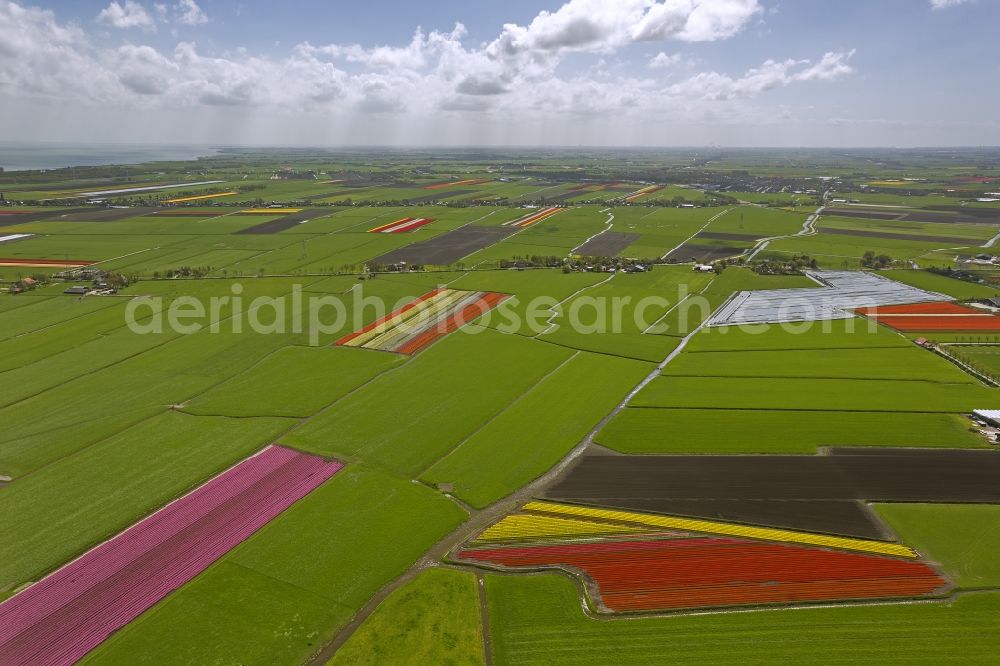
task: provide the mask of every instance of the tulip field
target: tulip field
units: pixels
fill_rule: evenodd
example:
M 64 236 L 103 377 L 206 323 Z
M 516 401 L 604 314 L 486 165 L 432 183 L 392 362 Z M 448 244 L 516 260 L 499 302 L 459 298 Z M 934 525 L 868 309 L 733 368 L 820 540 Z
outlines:
M 184 584 L 299 499 L 341 470 L 342 464 L 278 447 L 268 447 L 63 567 L 46 578 L 0 604 L 0 661 L 6 664 L 72 664 L 170 592 Z
M 626 612 L 859 599 L 878 599 L 916 597 L 943 593 L 950 584 L 904 545 L 761 527 L 545 502 L 529 502 L 521 513 L 509 515 L 488 528 L 455 554 L 457 559 L 516 571 L 520 568 L 554 567 L 581 572 L 598 587 L 597 607 L 613 612 Z
M 533 213 L 529 214 L 508 222 L 504 222 L 504 226 L 508 226 L 522 228 L 527 228 L 563 211 L 563 208 L 552 207 Z
M 952 302 L 940 302 L 858 309 L 858 313 L 901 332 L 944 332 L 991 333 L 1000 332 L 1000 315 L 987 310 L 973 308 Z
M 355 347 L 407 354 L 417 353 L 437 340 L 485 314 L 507 298 L 506 294 L 487 292 L 476 292 L 448 289 L 437 289 L 425 294 L 399 309 L 336 341 L 337 346 Z
M 433 222 L 434 220 L 430 218 L 415 218 L 405 217 L 390 223 L 378 226 L 368 230 L 369 233 L 403 233 L 413 231 Z
M 654 193 L 663 189 L 664 186 L 660 185 L 650 185 L 635 191 L 625 196 L 625 202 L 632 202 Z
M 601 605 L 614 612 L 626 612 L 844 600 L 918 597 L 945 590 L 946 582 L 926 564 L 893 559 L 733 539 L 679 538 L 658 540 L 634 540 L 462 550 L 460 559 L 512 568 L 563 567 L 581 571 L 598 586 Z
M 914 339 L 956 343 L 944 349 L 978 368 L 993 368 L 1000 318 L 986 301 L 1000 292 L 998 273 L 986 263 L 969 275 L 892 266 L 860 273 L 864 251 L 903 248 L 918 266 L 949 262 L 935 239 L 968 240 L 954 255 L 989 253 L 1000 215 L 955 203 L 968 182 L 911 181 L 955 196 L 910 197 L 912 209 L 828 206 L 843 216 L 816 209 L 858 173 L 868 182 L 894 181 L 893 166 L 819 164 L 807 172 L 777 154 L 762 177 L 741 154 L 649 156 L 641 149 L 619 162 L 561 158 L 558 150 L 525 157 L 497 149 L 429 159 L 418 148 L 401 156 L 301 149 L 239 153 L 153 166 L 0 173 L 0 355 L 0 664 L 518 664 L 992 661 L 1000 649 L 995 629 L 1000 604 L 997 516 L 1000 467 L 994 430 L 970 419 L 971 410 L 1000 409 L 1000 388 Z M 868 309 L 863 299 L 828 304 L 838 319 L 815 319 L 808 311 L 785 325 L 730 325 L 714 318 L 754 292 L 779 305 L 791 295 L 822 301 L 830 274 L 922 299 Z M 677 247 L 746 252 L 741 260 L 705 271 L 669 258 Z M 105 280 L 129 282 L 114 293 L 64 294 L 69 286 L 96 287 Z M 933 179 L 980 162 L 950 162 L 914 178 Z M 791 248 L 830 250 L 791 261 Z

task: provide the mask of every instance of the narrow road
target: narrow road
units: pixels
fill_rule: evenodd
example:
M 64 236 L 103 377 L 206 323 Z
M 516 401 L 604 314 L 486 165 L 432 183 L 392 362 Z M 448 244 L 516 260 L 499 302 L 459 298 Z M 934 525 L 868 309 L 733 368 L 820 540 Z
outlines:
M 712 217 L 700 228 L 696 232 L 676 246 L 661 256 L 661 260 L 665 260 L 669 255 L 696 237 L 698 233 L 705 230 L 711 223 L 720 218 L 732 210 L 732 208 L 727 208 Z
M 817 210 L 807 217 L 799 231 L 794 234 L 777 236 L 760 239 L 757 244 L 751 249 L 750 254 L 746 257 L 746 261 L 750 261 L 768 246 L 771 241 L 786 238 L 790 238 L 815 235 L 818 231 L 816 230 L 814 225 L 824 210 L 826 205 L 821 205 Z
M 380 589 L 335 637 L 315 653 L 307 663 L 311 666 L 318 666 L 326 663 L 332 656 L 390 594 L 411 581 L 421 572 L 432 567 L 441 566 L 441 562 L 455 549 L 494 522 L 537 496 L 583 454 L 593 442 L 596 435 L 608 422 L 622 411 L 636 395 L 659 375 L 665 367 L 677 357 L 711 317 L 709 316 L 680 341 L 679 345 L 624 397 L 622 401 L 597 424 L 562 460 L 537 479 L 510 495 L 481 510 L 466 507 L 470 512 L 469 519 L 437 543 L 406 571 Z M 713 279 L 698 293 L 702 293 L 713 283 Z M 484 625 L 484 633 L 489 628 Z
M 614 217 L 614 213 L 608 211 L 608 218 L 605 223 L 607 226 L 601 231 L 592 235 L 571 250 L 566 256 L 572 256 L 576 251 L 576 250 L 585 245 L 593 239 L 612 229 Z M 600 212 L 606 212 L 610 209 L 605 209 Z

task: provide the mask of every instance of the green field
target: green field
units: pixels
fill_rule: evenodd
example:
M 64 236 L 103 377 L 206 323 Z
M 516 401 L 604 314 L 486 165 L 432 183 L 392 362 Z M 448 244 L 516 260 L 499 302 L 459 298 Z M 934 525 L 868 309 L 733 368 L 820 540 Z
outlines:
M 300 662 L 321 646 L 380 587 L 410 566 L 424 551 L 463 520 L 465 513 L 449 500 L 422 486 L 352 465 L 293 506 L 192 581 L 139 617 L 89 656 L 89 663 L 177 663 L 236 662 L 247 663 Z
M 0 594 L 34 579 L 75 557 L 198 484 L 268 444 L 293 423 L 290 419 L 202 417 L 166 412 L 121 433 L 101 441 L 75 455 L 64 458 L 0 490 L 0 528 L 7 537 L 0 542 Z
M 1000 543 L 1000 506 L 984 504 L 878 504 L 874 506 L 879 516 L 885 520 L 902 540 L 916 548 L 927 557 L 938 564 L 951 580 L 963 589 L 996 588 L 1000 583 L 1000 560 L 995 556 Z
M 661 259 L 683 243 L 740 251 L 775 237 L 757 260 L 809 253 L 825 268 L 856 268 L 867 249 L 927 266 L 954 266 L 958 248 L 943 249 L 933 236 L 953 236 L 975 253 L 1000 228 L 1000 218 L 966 200 L 992 188 L 994 152 L 908 152 L 713 150 L 517 151 L 497 147 L 481 150 L 407 151 L 234 149 L 197 161 L 0 173 L 0 192 L 25 202 L 60 196 L 55 217 L 18 223 L 19 213 L 47 215 L 44 206 L 4 206 L 1 234 L 34 233 L 1 246 L 7 259 L 79 259 L 136 280 L 114 295 L 65 296 L 66 286 L 92 283 L 80 273 L 45 284 L 56 268 L 0 267 L 0 290 L 32 272 L 42 283 L 25 293 L 0 296 L 0 601 L 272 443 L 340 460 L 345 468 L 112 636 L 83 660 L 91 664 L 301 664 L 344 637 L 330 664 L 772 663 L 811 660 L 836 663 L 991 662 L 998 652 L 998 506 L 883 504 L 874 507 L 889 526 L 967 593 L 942 602 L 593 620 L 581 607 L 580 589 L 564 575 L 464 572 L 444 554 L 489 520 L 528 496 L 544 496 L 550 473 L 572 454 L 818 454 L 825 447 L 989 448 L 966 414 L 997 404 L 998 391 L 905 336 L 861 318 L 767 327 L 697 328 L 737 290 L 820 288 L 806 275 L 760 275 L 774 267 L 733 263 L 706 273 Z M 510 295 L 497 309 L 410 356 L 334 345 L 335 340 L 441 286 Z M 550 204 L 565 210 L 444 266 L 376 266 L 381 255 L 464 227 L 493 228 Z M 815 234 L 797 235 L 820 203 L 836 196 L 913 207 L 946 206 L 967 220 L 953 224 L 822 216 Z M 962 300 L 988 298 L 1000 289 L 920 270 L 893 268 L 884 276 Z M 997 335 L 938 334 L 946 350 L 999 377 Z M 222 183 L 113 197 L 110 205 L 68 215 L 81 192 L 196 180 Z M 583 242 L 606 230 L 635 236 L 615 260 L 573 256 Z M 167 314 L 192 299 L 208 307 L 190 331 L 173 330 Z M 233 197 L 164 209 L 163 198 L 236 188 Z M 311 333 L 296 308 L 314 298 L 326 303 L 322 329 Z M 412 233 L 384 234 L 368 230 L 405 217 L 434 219 Z M 285 216 L 277 207 L 314 211 L 273 234 L 252 229 Z M 654 182 L 663 188 L 627 203 L 624 196 Z M 427 190 L 430 184 L 475 179 L 486 182 Z M 859 193 L 862 184 L 886 179 L 892 183 Z
M 812 322 L 807 325 L 799 323 L 790 326 L 774 325 L 754 325 L 715 327 L 704 328 L 692 338 L 686 350 L 692 352 L 716 352 L 847 349 L 867 348 L 912 347 L 912 342 L 890 329 L 860 318 Z
M 321 453 L 364 461 L 400 474 L 415 475 L 449 452 L 572 355 L 573 351 L 514 335 L 507 335 L 480 328 L 478 334 L 460 333 L 454 334 L 418 355 L 414 360 L 364 386 L 339 403 L 335 409 L 324 413 L 284 439 L 284 443 Z
M 922 289 L 943 294 L 962 300 L 984 299 L 1000 295 L 1000 287 L 993 286 L 960 280 L 928 271 L 908 270 L 893 270 L 883 272 L 882 274 L 895 280 Z
M 729 663 L 752 664 L 790 663 L 819 659 L 826 663 L 989 663 L 1000 648 L 1000 638 L 994 630 L 1000 606 L 1000 594 L 984 594 L 966 597 L 947 603 L 783 610 L 761 613 L 728 613 L 700 616 L 595 620 L 582 615 L 577 587 L 560 575 L 546 574 L 519 576 L 488 575 L 487 584 L 495 662 L 507 664 L 596 664 Z
M 947 346 L 945 351 L 989 376 L 995 377 L 1000 375 L 1000 346 L 994 345 L 959 344 Z M 938 340 L 940 336 L 934 336 L 934 339 Z
M 348 348 L 336 348 L 288 347 L 277 351 L 235 378 L 203 394 L 184 406 L 185 411 L 196 414 L 214 414 L 233 416 L 271 415 L 276 416 L 307 417 L 403 361 L 399 356 Z
M 454 494 L 475 507 L 483 507 L 494 502 L 534 479 L 561 459 L 597 425 L 602 415 L 609 413 L 653 368 L 650 364 L 608 356 L 579 353 L 570 358 L 514 403 L 483 426 L 420 476 L 429 483 L 452 484 Z M 530 437 L 522 434 L 527 427 L 531 433 Z
M 940 357 L 914 345 L 910 347 L 828 349 L 820 352 L 815 350 L 751 351 L 682 354 L 664 369 L 663 375 L 692 377 L 823 378 L 917 380 L 944 383 L 976 383 L 972 377 Z
M 631 403 L 635 407 L 700 408 L 854 411 L 967 413 L 980 404 L 991 404 L 996 394 L 992 389 L 973 384 L 947 384 L 923 381 L 842 379 L 675 377 L 661 376 L 651 382 Z
M 814 454 L 820 446 L 882 446 L 980 448 L 987 446 L 985 437 L 970 431 L 971 423 L 966 417 L 954 414 L 824 411 L 744 410 L 727 409 L 722 403 L 718 409 L 663 409 L 627 408 L 612 419 L 595 438 L 597 443 L 624 453 L 701 454 L 780 453 Z
M 327 663 L 333 666 L 356 664 L 421 663 L 426 664 L 475 665 L 484 663 L 483 641 L 477 582 L 472 574 L 446 569 L 429 569 L 388 597 Z

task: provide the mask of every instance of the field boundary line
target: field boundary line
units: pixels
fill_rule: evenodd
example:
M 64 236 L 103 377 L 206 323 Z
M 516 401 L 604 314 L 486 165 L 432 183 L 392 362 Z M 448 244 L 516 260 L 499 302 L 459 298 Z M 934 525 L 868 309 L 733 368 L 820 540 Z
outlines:
M 487 592 L 485 586 L 485 575 L 481 572 L 476 572 L 475 576 L 479 601 L 485 666 L 492 666 L 493 662 L 493 658 L 492 641 Z
M 735 353 L 759 353 L 801 351 L 840 351 L 873 350 L 906 349 L 910 346 L 901 344 L 899 345 L 868 347 L 790 347 L 770 349 L 699 349 L 689 350 L 689 353 L 696 354 Z
M 656 361 L 645 358 L 639 358 L 635 356 L 629 356 L 619 353 L 613 353 L 609 351 L 601 351 L 589 349 L 583 349 L 575 347 L 563 342 L 542 338 L 528 338 L 536 340 L 541 343 L 548 344 L 585 353 L 601 356 L 605 356 L 619 359 L 628 360 L 650 364 L 656 363 Z M 671 336 L 660 336 L 666 338 Z
M 818 206 L 816 211 L 809 215 L 803 223 L 802 228 L 794 234 L 790 234 L 763 238 L 758 240 L 755 246 L 741 254 L 746 255 L 746 261 L 750 261 L 773 241 L 783 239 L 815 235 L 819 233 L 815 225 L 825 208 L 825 204 Z
M 735 208 L 727 208 L 713 216 L 701 227 L 690 236 L 673 248 L 669 250 L 659 258 L 664 261 L 668 256 L 693 239 L 701 232 L 705 230 L 711 223 L 733 210 Z
M 946 350 L 941 348 L 948 345 L 936 345 L 930 349 L 931 351 L 949 361 L 978 380 L 982 384 L 992 388 L 1000 387 L 1000 383 L 974 368 L 966 362 L 958 357 L 951 354 Z
M 16 340 L 24 336 L 35 334 L 60 325 L 106 310 L 119 304 L 120 303 L 110 299 L 106 306 L 70 317 L 39 328 L 19 333 L 13 336 L 0 339 L 0 342 L 4 342 Z M 6 312 L 15 311 L 20 308 L 15 307 Z M 28 303 L 27 306 L 36 305 L 39 303 Z M 46 298 L 38 302 L 41 303 L 50 299 Z M 54 298 L 59 295 L 53 295 Z M 111 331 L 121 327 L 117 327 Z
M 225 563 L 245 570 L 292 588 L 306 593 L 311 596 L 321 599 L 328 603 L 346 610 L 349 612 L 353 609 L 345 604 L 324 594 L 297 584 L 275 576 L 267 572 L 227 558 L 227 556 L 234 552 L 235 548 L 227 552 L 215 562 L 212 566 Z M 253 456 L 249 456 L 243 460 L 248 459 Z M 209 480 L 215 478 L 213 475 Z
M 729 379 L 761 379 L 790 380 L 823 380 L 846 381 L 869 381 L 892 382 L 921 382 L 944 386 L 961 386 L 976 385 L 975 381 L 963 382 L 941 381 L 932 379 L 918 378 L 878 377 L 860 377 L 809 375 L 731 375 L 709 374 L 670 374 L 663 376 L 686 378 Z
M 535 391 L 549 380 L 552 376 L 583 352 L 577 350 L 536 381 L 533 385 L 510 402 L 499 411 L 482 423 L 448 451 L 440 456 L 415 475 L 417 480 L 429 470 L 447 458 L 494 421 Z
M 546 328 L 532 336 L 530 336 L 535 338 L 548 332 L 554 325 L 553 320 L 560 315 L 555 309 L 560 307 L 585 291 L 605 284 L 615 278 L 619 274 L 615 272 L 605 279 L 590 285 L 585 286 L 572 293 L 548 309 L 552 314 L 546 319 Z
M 81 454 L 88 449 L 108 439 L 116 437 L 129 430 L 165 412 L 157 411 L 125 425 L 114 432 L 104 436 L 92 440 L 83 446 L 73 451 L 67 453 L 53 460 L 33 469 L 26 473 L 19 476 L 15 476 L 9 484 L 16 483 L 19 479 L 24 479 L 68 458 Z M 69 425 L 56 428 L 41 432 L 31 434 L 21 438 L 22 439 L 59 431 L 78 426 L 79 423 Z M 83 423 L 88 423 L 92 421 L 86 421 Z
M 81 380 L 93 374 L 107 370 L 121 363 L 132 359 L 143 354 L 159 349 L 173 342 L 191 337 L 190 335 L 177 334 L 148 349 L 136 353 L 108 365 L 77 376 L 65 382 L 61 382 L 55 386 L 60 386 L 69 382 Z M 32 395 L 0 407 L 0 411 L 16 405 L 24 401 L 38 396 L 55 388 L 50 386 Z M 32 432 L 17 439 L 23 439 L 61 430 L 69 426 L 63 426 L 54 429 Z M 136 408 L 131 410 L 120 411 L 117 413 L 128 413 L 148 409 L 166 407 L 169 411 L 174 406 L 158 405 L 150 405 Z M 233 314 L 215 322 L 211 322 L 203 328 L 192 335 L 196 335 L 210 330 L 210 325 L 217 322 L 220 326 L 225 322 L 233 319 Z M 232 377 L 227 377 L 197 393 L 192 397 L 196 397 L 228 381 Z M 82 421 L 82 423 L 90 423 L 101 419 L 101 417 Z M 92 442 L 83 448 L 87 448 L 96 442 Z M 268 356 L 278 350 L 273 350 L 266 355 Z
M 657 324 L 663 320 L 683 303 L 693 296 L 693 294 L 688 294 L 683 298 L 681 299 L 671 307 L 662 315 L 642 331 L 641 334 L 650 334 L 647 332 Z M 667 335 L 665 334 L 659 334 L 653 333 L 652 335 Z
M 487 507 L 469 514 L 469 518 L 436 543 L 415 563 L 403 573 L 385 584 L 333 639 L 322 644 L 308 661 L 310 665 L 324 663 L 350 636 L 388 595 L 413 578 L 419 572 L 431 566 L 439 566 L 451 551 L 493 522 L 534 496 L 540 489 L 544 488 L 576 461 L 594 441 L 595 436 L 608 422 L 625 408 L 630 400 L 647 384 L 660 374 L 663 368 L 681 352 L 691 338 L 696 335 L 710 318 L 708 317 L 686 336 L 677 347 L 662 361 L 608 413 L 558 462 L 531 482 Z M 713 279 L 702 291 L 712 285 Z
M 593 239 L 611 230 L 614 225 L 613 223 L 615 216 L 613 212 L 608 212 L 608 218 L 605 222 L 606 228 L 592 235 L 570 250 L 567 254 L 568 257 L 573 255 L 579 248 L 585 245 Z M 599 212 L 605 212 L 609 209 L 606 209 Z
M 779 412 L 813 412 L 836 413 L 909 414 L 939 414 L 962 415 L 968 411 L 903 410 L 877 409 L 839 409 L 804 407 L 734 407 L 730 406 L 724 407 L 709 407 L 669 405 L 630 405 L 630 409 L 659 410 L 698 410 L 711 411 L 715 410 L 732 411 Z M 957 386 L 968 386 L 963 384 Z

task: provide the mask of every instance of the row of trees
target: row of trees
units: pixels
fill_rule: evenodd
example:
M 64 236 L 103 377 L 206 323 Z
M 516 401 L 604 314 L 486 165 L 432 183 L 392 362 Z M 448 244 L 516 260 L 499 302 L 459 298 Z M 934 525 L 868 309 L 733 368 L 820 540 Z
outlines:
M 860 262 L 860 263 L 863 268 L 875 269 L 882 269 L 890 267 L 894 263 L 894 259 L 890 256 L 885 254 L 876 255 L 874 251 L 870 250 L 865 252 Z

